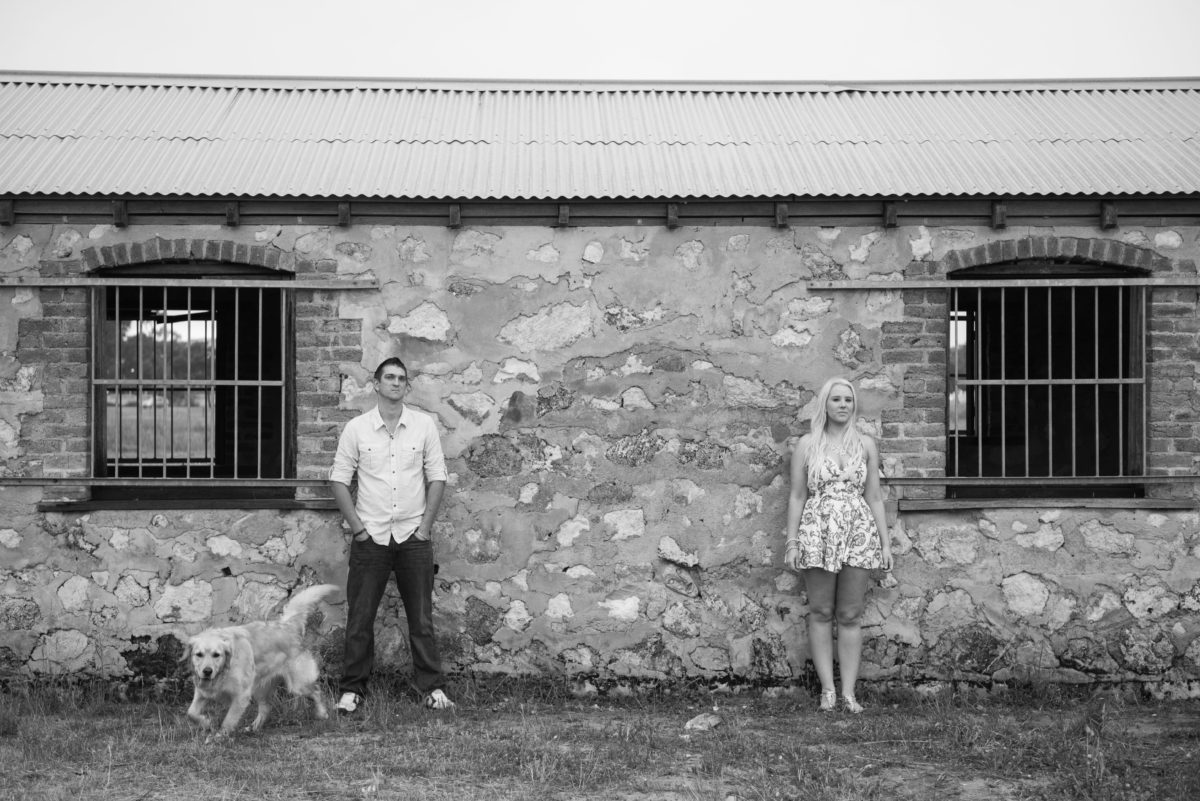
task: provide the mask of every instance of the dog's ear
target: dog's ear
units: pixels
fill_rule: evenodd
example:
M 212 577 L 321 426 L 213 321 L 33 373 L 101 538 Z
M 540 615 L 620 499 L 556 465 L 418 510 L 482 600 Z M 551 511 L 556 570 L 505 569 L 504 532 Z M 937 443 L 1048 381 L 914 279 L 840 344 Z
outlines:
M 193 647 L 194 643 L 193 639 L 189 639 L 186 643 L 185 647 L 179 661 L 185 663 L 191 660 L 193 653 Z

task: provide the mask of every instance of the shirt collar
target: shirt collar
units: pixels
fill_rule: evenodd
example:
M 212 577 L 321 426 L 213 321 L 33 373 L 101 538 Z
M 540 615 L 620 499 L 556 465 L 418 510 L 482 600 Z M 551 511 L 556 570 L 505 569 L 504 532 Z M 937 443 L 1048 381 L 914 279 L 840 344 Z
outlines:
M 380 413 L 377 405 L 368 412 L 372 429 L 376 430 L 380 428 L 386 428 L 386 425 Z M 407 408 L 407 403 L 403 408 L 396 427 L 406 426 Z

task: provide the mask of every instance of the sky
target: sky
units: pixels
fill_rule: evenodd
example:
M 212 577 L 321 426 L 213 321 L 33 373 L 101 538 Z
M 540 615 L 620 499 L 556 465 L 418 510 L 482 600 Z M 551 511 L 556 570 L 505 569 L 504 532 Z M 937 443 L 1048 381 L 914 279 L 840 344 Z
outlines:
M 793 0 L 594 0 L 187 0 L 0 0 L 0 70 L 201 75 L 653 81 L 777 81 L 802 82 L 1200 77 L 1200 0 Z

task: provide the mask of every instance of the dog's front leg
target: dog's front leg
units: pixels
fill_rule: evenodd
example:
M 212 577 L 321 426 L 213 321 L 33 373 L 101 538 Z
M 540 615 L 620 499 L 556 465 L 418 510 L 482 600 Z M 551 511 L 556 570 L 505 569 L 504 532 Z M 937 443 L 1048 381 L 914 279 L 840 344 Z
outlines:
M 187 716 L 204 730 L 210 730 L 212 727 L 212 720 L 204 713 L 205 705 L 205 699 L 197 690 L 194 694 L 192 702 L 187 712 Z
M 227 736 L 234 733 L 238 723 L 247 709 L 250 699 L 250 694 L 236 696 L 233 698 L 228 711 L 223 721 L 219 732 L 219 736 Z

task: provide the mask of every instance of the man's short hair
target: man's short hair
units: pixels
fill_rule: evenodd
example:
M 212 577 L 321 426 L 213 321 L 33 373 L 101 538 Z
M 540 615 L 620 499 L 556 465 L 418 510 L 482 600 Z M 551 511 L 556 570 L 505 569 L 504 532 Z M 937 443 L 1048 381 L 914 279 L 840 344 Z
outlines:
M 406 376 L 408 375 L 408 370 L 403 361 L 398 357 L 389 357 L 379 364 L 374 373 L 374 381 L 380 381 L 385 368 L 389 366 L 394 366 L 404 371 Z

